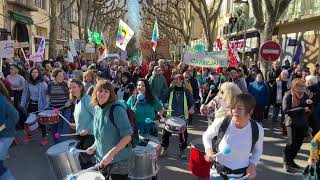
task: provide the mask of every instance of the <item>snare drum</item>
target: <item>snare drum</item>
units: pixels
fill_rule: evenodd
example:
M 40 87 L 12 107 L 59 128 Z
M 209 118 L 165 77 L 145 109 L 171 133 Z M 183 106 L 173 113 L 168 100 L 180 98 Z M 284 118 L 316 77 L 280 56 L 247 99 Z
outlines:
M 38 119 L 37 115 L 33 113 L 29 113 L 28 117 L 25 123 L 26 123 L 29 130 L 32 131 L 36 130 L 39 126 L 39 125 L 37 121 Z
M 43 111 L 38 114 L 39 118 L 39 122 L 42 124 L 54 124 L 60 122 L 61 120 L 58 114 L 56 112 L 55 114 L 53 110 L 47 110 Z
M 175 132 L 179 132 L 182 127 L 183 129 L 186 125 L 186 121 L 184 119 L 177 117 L 172 116 L 172 117 L 167 118 L 165 122 L 165 129 L 169 132 L 173 133 Z
M 93 171 L 88 171 L 90 172 L 86 172 L 75 177 L 77 178 L 74 179 L 79 180 L 105 180 L 105 178 L 101 173 Z M 68 180 L 68 178 L 64 179 L 67 180 Z

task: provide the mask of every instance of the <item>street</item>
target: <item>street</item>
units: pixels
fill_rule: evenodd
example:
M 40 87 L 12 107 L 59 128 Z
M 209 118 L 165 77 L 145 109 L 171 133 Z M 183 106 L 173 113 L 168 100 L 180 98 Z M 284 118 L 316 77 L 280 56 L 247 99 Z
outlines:
M 13 146 L 10 150 L 10 158 L 5 162 L 13 172 L 17 180 L 55 180 L 50 168 L 45 152 L 51 146 L 41 147 L 38 141 L 39 137 L 39 133 L 36 133 L 35 138 L 30 144 Z M 265 124 L 264 150 L 262 158 L 258 166 L 257 175 L 256 179 L 263 180 L 280 180 L 284 179 L 297 180 L 301 179 L 301 175 L 291 175 L 283 171 L 282 166 L 282 152 L 286 141 L 279 130 L 271 131 L 268 127 L 268 123 Z M 190 180 L 194 180 L 198 179 L 189 172 L 189 161 L 183 161 L 178 158 L 178 136 L 173 135 L 170 141 L 169 153 L 167 157 L 160 160 L 160 170 L 158 174 L 158 180 L 173 180 L 177 179 Z M 188 129 L 190 135 L 189 142 L 193 139 L 200 138 L 204 131 L 207 127 L 207 123 L 202 116 L 197 116 L 192 125 Z M 307 149 L 307 144 L 304 144 L 296 159 L 297 164 L 304 167 L 307 163 L 307 158 L 309 153 Z M 21 132 L 19 132 L 20 139 L 22 136 Z M 188 154 L 189 156 L 190 145 L 188 148 Z

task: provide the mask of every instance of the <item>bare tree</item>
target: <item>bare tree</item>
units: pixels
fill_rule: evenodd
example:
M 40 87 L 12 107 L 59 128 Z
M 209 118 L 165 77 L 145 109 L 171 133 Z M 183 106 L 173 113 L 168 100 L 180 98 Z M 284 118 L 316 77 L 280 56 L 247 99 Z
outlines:
M 160 29 L 164 31 L 169 31 L 168 35 L 172 41 L 177 38 L 172 36 L 172 31 L 170 34 L 170 30 L 174 30 L 178 31 L 183 38 L 184 42 L 188 45 L 190 45 L 191 38 L 192 12 L 192 7 L 188 5 L 187 0 L 168 0 L 163 4 L 160 0 L 160 4 L 151 0 L 142 0 L 141 3 L 143 12 L 145 13 L 144 20 L 148 21 L 157 19 Z M 150 19 L 150 16 L 155 17 Z
M 120 18 L 124 17 L 125 13 L 127 12 L 126 9 L 127 0 L 77 0 L 78 14 L 79 18 L 78 22 L 79 38 L 82 39 L 87 39 L 87 33 L 82 33 L 82 29 L 86 30 L 89 29 L 95 31 L 101 31 L 101 32 L 105 31 L 108 27 L 116 24 Z M 85 13 L 85 18 L 83 18 L 83 17 Z
M 250 0 L 249 3 L 252 8 L 255 19 L 255 28 L 259 31 L 260 35 L 260 42 L 264 42 L 272 39 L 273 32 L 276 26 L 276 24 L 279 20 L 280 18 L 286 10 L 292 0 L 262 0 L 264 1 L 258 0 Z M 266 76 L 266 71 L 268 64 L 263 61 L 261 61 L 261 69 Z M 263 2 L 264 4 L 266 8 L 263 8 Z
M 204 29 L 208 45 L 208 51 L 212 51 L 213 50 L 214 36 L 214 32 L 215 34 L 217 20 L 223 0 L 212 0 L 211 3 L 207 3 L 207 1 L 205 0 L 188 0 L 191 4 L 193 8 L 198 15 L 200 19 Z
M 175 44 L 179 43 L 181 36 L 180 32 L 177 30 L 169 27 L 161 23 L 158 23 L 159 33 L 160 38 L 165 38 L 169 40 L 171 42 L 169 43 Z M 156 18 L 152 16 L 143 16 L 143 27 L 141 31 L 141 38 L 145 41 L 151 41 L 152 34 L 153 30 L 153 28 Z
M 57 9 L 61 2 L 61 0 L 50 0 L 50 5 L 51 10 L 50 17 L 50 24 L 49 43 L 49 57 L 51 58 L 55 58 L 57 54 L 57 44 L 58 32 L 58 28 L 57 24 L 59 24 L 58 21 L 65 13 L 69 12 L 76 0 L 73 0 L 71 1 L 69 6 L 68 6 L 59 13 L 61 14 L 57 14 Z

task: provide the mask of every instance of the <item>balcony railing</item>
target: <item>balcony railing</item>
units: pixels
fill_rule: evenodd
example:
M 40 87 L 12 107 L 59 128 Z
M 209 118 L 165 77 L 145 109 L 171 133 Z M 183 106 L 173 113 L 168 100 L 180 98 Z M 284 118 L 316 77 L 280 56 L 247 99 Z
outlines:
M 7 0 L 7 3 L 17 6 L 24 8 L 30 11 L 37 11 L 38 9 L 35 5 L 34 0 Z
M 286 21 L 295 20 L 293 19 L 300 18 L 307 18 L 316 16 L 320 16 L 320 0 L 292 0 L 286 11 L 281 18 L 281 20 Z
M 245 27 L 245 22 L 246 24 L 246 29 L 250 29 L 254 28 L 255 21 L 253 17 L 250 18 L 246 21 L 242 19 L 238 19 L 237 22 L 236 22 L 233 24 L 230 23 L 224 26 L 223 33 L 225 35 L 233 33 L 241 32 L 244 31 Z

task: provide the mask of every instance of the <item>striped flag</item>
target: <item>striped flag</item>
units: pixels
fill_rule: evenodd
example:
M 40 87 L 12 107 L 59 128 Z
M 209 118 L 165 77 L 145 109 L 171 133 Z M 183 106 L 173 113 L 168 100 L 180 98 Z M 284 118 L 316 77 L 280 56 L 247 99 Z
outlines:
M 158 25 L 157 21 L 156 20 L 153 28 L 152 39 L 153 46 L 152 44 L 152 48 L 154 52 L 155 51 L 157 46 L 159 36 Z

